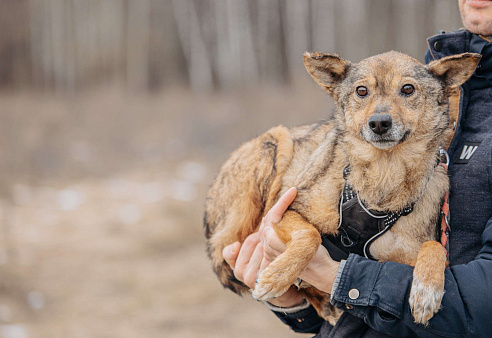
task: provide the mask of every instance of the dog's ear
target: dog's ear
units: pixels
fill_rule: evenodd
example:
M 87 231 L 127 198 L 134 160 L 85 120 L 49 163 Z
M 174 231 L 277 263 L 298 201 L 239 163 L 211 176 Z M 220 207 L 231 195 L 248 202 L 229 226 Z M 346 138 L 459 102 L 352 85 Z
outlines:
M 333 95 L 333 90 L 336 85 L 341 82 L 346 75 L 350 64 L 350 62 L 343 59 L 337 55 L 333 54 L 314 53 L 304 52 L 304 63 L 306 68 L 309 73 L 318 84 L 331 94 Z
M 474 72 L 481 58 L 481 54 L 471 53 L 465 53 L 447 57 L 431 62 L 427 67 L 430 73 L 442 81 L 448 89 L 455 89 L 462 85 Z

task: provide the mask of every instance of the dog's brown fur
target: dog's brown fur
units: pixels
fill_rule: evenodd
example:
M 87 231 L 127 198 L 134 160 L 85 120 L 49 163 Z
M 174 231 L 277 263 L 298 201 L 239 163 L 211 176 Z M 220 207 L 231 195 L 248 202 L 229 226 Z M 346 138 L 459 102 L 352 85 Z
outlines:
M 433 240 L 441 202 L 448 187 L 448 177 L 443 167 L 437 165 L 439 147 L 444 145 L 450 134 L 449 99 L 473 72 L 480 57 L 469 53 L 442 59 L 425 66 L 409 56 L 394 51 L 366 59 L 355 65 L 335 55 L 306 52 L 304 59 L 308 73 L 334 98 L 337 108 L 334 121 L 290 129 L 279 126 L 241 146 L 223 166 L 208 194 L 204 221 L 209 253 L 215 270 L 222 284 L 239 294 L 249 289 L 237 280 L 222 256 L 222 248 L 236 241 L 243 242 L 247 236 L 258 230 L 261 219 L 287 189 L 294 186 L 298 188 L 298 195 L 275 229 L 288 248 L 261 273 L 253 295 L 256 299 L 266 300 L 283 294 L 297 278 L 312 258 L 321 242 L 320 234 L 336 234 L 339 221 L 339 202 L 344 183 L 343 168 L 350 164 L 351 172 L 347 180 L 369 209 L 380 211 L 399 211 L 414 203 L 414 211 L 407 216 L 401 217 L 391 229 L 370 246 L 370 254 L 381 262 L 392 261 L 415 265 L 410 301 L 415 321 L 425 325 L 439 308 L 443 294 L 445 259 L 444 251 L 437 242 L 424 242 Z M 340 312 L 329 306 L 329 296 L 312 287 L 300 290 L 322 316 L 334 324 Z M 369 129 L 368 120 L 372 114 L 389 113 L 394 124 L 383 140 Z M 416 91 L 410 96 L 403 95 L 400 88 L 407 84 L 413 85 Z M 355 92 L 358 85 L 367 87 L 368 95 L 360 98 Z

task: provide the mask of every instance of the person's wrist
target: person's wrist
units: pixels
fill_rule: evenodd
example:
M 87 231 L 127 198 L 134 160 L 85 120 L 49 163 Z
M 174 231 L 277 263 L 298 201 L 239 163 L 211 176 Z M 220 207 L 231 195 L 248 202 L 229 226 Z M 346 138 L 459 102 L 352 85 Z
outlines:
M 304 302 L 304 298 L 297 292 L 293 286 L 289 290 L 282 295 L 274 299 L 269 300 L 269 304 L 279 307 L 288 308 L 295 307 L 300 305 Z
M 332 289 L 340 264 L 341 263 L 333 260 L 327 256 L 318 263 L 316 264 L 311 264 L 305 269 L 300 278 L 315 287 L 319 290 L 327 293 L 331 293 Z

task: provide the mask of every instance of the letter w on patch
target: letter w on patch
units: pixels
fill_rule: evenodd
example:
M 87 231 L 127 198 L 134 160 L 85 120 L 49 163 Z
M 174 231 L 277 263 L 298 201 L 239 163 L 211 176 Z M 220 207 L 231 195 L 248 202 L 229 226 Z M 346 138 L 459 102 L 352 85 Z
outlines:
M 464 164 L 468 163 L 480 144 L 481 143 L 465 143 L 458 158 L 456 159 L 454 163 L 460 164 Z

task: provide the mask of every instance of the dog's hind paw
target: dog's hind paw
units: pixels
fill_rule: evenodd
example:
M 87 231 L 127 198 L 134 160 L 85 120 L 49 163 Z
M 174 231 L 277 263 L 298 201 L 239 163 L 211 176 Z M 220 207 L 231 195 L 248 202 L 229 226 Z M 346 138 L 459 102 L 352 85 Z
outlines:
M 257 280 L 258 281 L 255 288 L 252 293 L 252 297 L 257 300 L 262 301 L 267 301 L 278 297 L 285 293 L 290 287 L 292 283 L 286 283 L 286 279 L 283 273 L 279 272 L 274 272 L 266 268 L 260 275 Z
M 437 285 L 427 284 L 414 277 L 411 289 L 409 301 L 413 316 L 416 323 L 427 326 L 429 321 L 440 308 L 442 299 L 444 294 L 443 285 L 441 284 Z

